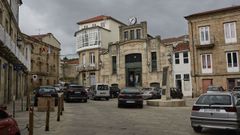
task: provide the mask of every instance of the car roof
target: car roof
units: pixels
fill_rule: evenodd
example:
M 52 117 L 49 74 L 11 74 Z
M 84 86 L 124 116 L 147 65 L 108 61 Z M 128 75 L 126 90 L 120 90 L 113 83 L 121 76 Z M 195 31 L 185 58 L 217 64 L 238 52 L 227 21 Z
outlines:
M 205 93 L 201 95 L 235 95 L 231 92 L 216 92 L 212 93 Z
M 47 85 L 45 86 L 40 86 L 40 88 L 54 88 L 54 86 Z

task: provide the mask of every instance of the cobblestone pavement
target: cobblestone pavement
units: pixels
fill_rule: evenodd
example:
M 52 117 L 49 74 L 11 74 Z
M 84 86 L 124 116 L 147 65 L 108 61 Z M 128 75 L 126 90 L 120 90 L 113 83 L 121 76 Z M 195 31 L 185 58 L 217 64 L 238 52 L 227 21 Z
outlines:
M 35 112 L 35 117 L 34 135 L 99 135 L 199 135 L 192 130 L 189 119 L 191 111 L 191 107 L 195 99 L 186 99 L 187 103 L 187 107 L 176 107 L 172 108 L 164 107 L 151 107 L 145 105 L 143 109 L 133 108 L 117 108 L 117 99 L 112 99 L 109 101 L 95 101 L 89 100 L 88 103 L 65 103 L 65 110 L 62 117 L 60 122 L 56 122 L 56 112 L 51 113 L 50 128 L 48 132 L 44 131 L 45 113 L 39 112 Z M 27 135 L 27 130 L 24 129 L 28 121 L 28 112 L 20 112 L 22 111 L 16 113 L 16 119 L 18 122 L 21 129 L 23 129 L 22 134 Z M 224 130 L 214 130 L 206 129 L 200 134 L 205 135 L 234 135 L 234 131 Z

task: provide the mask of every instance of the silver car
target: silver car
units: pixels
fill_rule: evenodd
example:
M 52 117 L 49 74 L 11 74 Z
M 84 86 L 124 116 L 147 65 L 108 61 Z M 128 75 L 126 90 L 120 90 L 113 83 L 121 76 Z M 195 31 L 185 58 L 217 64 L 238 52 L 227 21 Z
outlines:
M 201 132 L 203 127 L 204 128 L 227 129 L 238 130 L 239 130 L 240 124 L 240 101 L 235 94 L 234 94 L 230 92 L 219 92 L 215 93 L 206 93 L 201 95 L 193 106 L 190 120 L 191 118 L 191 125 L 195 132 Z

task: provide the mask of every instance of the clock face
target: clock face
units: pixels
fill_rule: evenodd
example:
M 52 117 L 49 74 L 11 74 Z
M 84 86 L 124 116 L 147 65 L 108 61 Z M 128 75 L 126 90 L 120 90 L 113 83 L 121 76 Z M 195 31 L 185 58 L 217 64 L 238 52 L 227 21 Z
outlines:
M 131 25 L 136 24 L 137 20 L 136 17 L 133 17 L 129 19 L 129 21 Z

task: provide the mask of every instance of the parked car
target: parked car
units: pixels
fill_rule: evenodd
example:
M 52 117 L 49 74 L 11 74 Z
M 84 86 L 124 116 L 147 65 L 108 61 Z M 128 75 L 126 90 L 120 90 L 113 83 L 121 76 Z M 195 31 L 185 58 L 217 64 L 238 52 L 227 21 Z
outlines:
M 147 88 L 143 88 L 142 90 L 142 94 L 144 99 L 160 99 L 162 94 L 162 89 L 158 87 L 149 87 Z
M 235 86 L 231 91 L 236 94 L 239 99 L 240 97 L 240 86 Z
M 240 114 L 240 100 L 238 99 L 237 98 L 235 94 L 231 92 L 217 92 L 213 93 L 206 93 L 201 95 L 195 103 L 192 108 L 191 117 L 191 125 L 194 131 L 197 132 L 201 132 L 203 128 L 227 129 L 238 130 L 239 130 L 240 124 L 239 120 Z
M 225 91 L 222 86 L 216 86 L 210 85 L 209 87 L 208 85 L 207 93 L 220 92 L 221 92 Z
M 54 86 L 54 87 L 58 93 L 61 93 L 63 91 L 58 87 Z
M 111 98 L 115 98 L 118 97 L 119 93 L 120 93 L 120 89 L 117 87 L 114 86 L 110 87 L 110 96 Z
M 172 99 L 182 99 L 183 97 L 183 95 L 182 90 L 174 87 L 173 87 L 171 88 L 170 89 L 170 95 Z
M 71 85 L 70 84 L 64 92 L 65 101 L 69 102 L 70 101 L 80 101 L 87 102 L 88 96 L 84 86 L 72 84 Z
M 120 108 L 126 105 L 134 105 L 140 108 L 143 108 L 143 97 L 140 90 L 136 88 L 125 88 L 121 90 L 119 95 L 118 98 L 118 107 Z
M 41 97 L 54 97 L 55 99 L 55 106 L 59 105 L 58 104 L 58 97 L 59 97 L 56 89 L 52 86 L 39 86 L 41 87 L 36 87 L 38 88 L 34 89 L 34 95 L 35 93 L 34 100 L 34 106 L 37 106 L 38 104 L 38 98 Z
M 20 135 L 20 131 L 17 123 L 15 119 L 5 111 L 5 109 L 0 107 L 0 135 Z
M 89 93 L 88 91 L 89 98 L 94 100 L 104 98 L 107 100 L 109 100 L 110 96 L 110 90 L 108 85 L 107 84 L 99 83 L 95 85 L 92 85 L 89 89 Z

